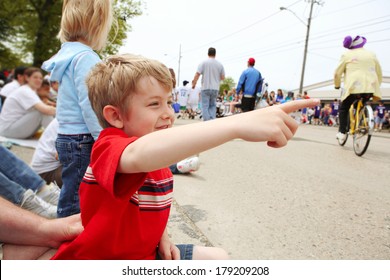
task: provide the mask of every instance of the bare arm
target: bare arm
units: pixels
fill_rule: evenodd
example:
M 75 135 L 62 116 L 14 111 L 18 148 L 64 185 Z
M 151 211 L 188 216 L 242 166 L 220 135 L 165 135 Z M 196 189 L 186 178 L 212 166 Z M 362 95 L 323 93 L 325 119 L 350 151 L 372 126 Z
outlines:
M 48 115 L 54 116 L 56 113 L 56 108 L 52 106 L 46 104 L 42 102 L 35 105 L 34 108 L 43 114 Z
M 125 173 L 146 172 L 166 167 L 185 158 L 198 153 L 211 149 L 231 140 L 239 138 L 247 141 L 256 142 L 266 141 L 270 147 L 282 147 L 292 138 L 297 129 L 298 125 L 288 114 L 302 108 L 309 107 L 313 107 L 319 103 L 319 100 L 312 99 L 289 102 L 278 106 L 274 106 L 225 118 L 167 129 L 145 135 L 126 147 L 122 154 L 118 168 L 119 172 Z
M 196 72 L 194 78 L 192 82 L 192 88 L 194 89 L 196 86 L 198 80 L 201 74 L 198 72 Z
M 80 214 L 60 219 L 49 220 L 21 208 L 2 198 L 0 198 L 0 239 L 2 242 L 20 245 L 28 245 L 43 246 L 57 248 L 65 241 L 74 239 L 83 229 L 81 223 Z

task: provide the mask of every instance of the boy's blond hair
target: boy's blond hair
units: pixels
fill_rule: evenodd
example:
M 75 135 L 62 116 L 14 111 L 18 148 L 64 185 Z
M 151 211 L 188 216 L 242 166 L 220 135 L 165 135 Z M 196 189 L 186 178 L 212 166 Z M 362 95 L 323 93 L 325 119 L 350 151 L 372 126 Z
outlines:
M 113 21 L 113 15 L 112 0 L 64 0 L 62 9 L 61 28 L 58 37 L 62 43 L 69 42 L 83 41 L 94 50 L 100 50 L 105 47 L 110 29 Z
M 114 55 L 107 58 L 93 67 L 87 78 L 87 84 L 89 97 L 91 105 L 97 116 L 100 124 L 104 129 L 111 126 L 105 119 L 103 115 L 103 108 L 108 105 L 111 105 L 118 108 L 122 114 L 126 114 L 128 110 L 128 105 L 131 100 L 131 96 L 138 91 L 138 84 L 141 78 L 148 77 L 152 77 L 156 79 L 162 87 L 170 93 L 172 90 L 172 78 L 168 69 L 165 65 L 158 61 L 135 55 L 127 54 L 123 55 Z

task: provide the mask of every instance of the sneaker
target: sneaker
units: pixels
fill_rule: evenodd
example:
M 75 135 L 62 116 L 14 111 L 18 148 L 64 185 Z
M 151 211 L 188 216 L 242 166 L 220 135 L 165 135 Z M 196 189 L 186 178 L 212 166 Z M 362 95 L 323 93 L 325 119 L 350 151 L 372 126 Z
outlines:
M 346 134 L 339 132 L 336 134 L 336 138 L 341 141 L 344 141 L 346 138 Z
M 199 157 L 192 157 L 183 160 L 177 163 L 177 169 L 182 173 L 188 173 L 193 172 L 198 170 L 200 165 Z
M 49 184 L 51 185 L 46 185 L 43 187 L 36 193 L 38 197 L 39 197 L 45 201 L 57 207 L 60 194 L 60 188 L 54 183 Z
M 39 197 L 30 189 L 29 189 L 24 193 L 22 201 L 21 206 L 23 209 L 27 210 L 46 218 L 51 219 L 57 218 L 57 207 L 45 201 Z

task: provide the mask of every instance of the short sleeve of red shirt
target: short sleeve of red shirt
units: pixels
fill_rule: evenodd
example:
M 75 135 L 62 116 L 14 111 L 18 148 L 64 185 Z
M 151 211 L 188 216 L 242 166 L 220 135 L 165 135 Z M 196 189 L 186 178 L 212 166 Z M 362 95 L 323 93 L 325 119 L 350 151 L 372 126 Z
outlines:
M 127 146 L 139 138 L 135 137 L 129 137 L 121 130 L 114 128 L 108 128 L 103 130 L 94 146 L 91 157 L 91 161 L 90 165 L 94 176 L 99 185 L 105 189 L 115 197 L 122 197 L 127 200 L 143 183 L 147 173 L 136 173 L 132 174 L 132 182 L 131 187 L 128 187 L 120 189 L 114 189 L 114 186 L 123 186 L 123 184 L 115 184 L 115 181 L 120 180 L 123 175 L 116 172 L 122 153 Z

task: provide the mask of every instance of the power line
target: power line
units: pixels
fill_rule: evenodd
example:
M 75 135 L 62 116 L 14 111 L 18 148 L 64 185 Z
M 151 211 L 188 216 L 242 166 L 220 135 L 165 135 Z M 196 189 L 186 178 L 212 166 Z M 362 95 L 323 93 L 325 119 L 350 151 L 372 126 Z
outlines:
M 187 53 L 195 51 L 199 49 L 202 49 L 207 46 L 211 46 L 210 45 L 223 40 L 241 32 L 254 26 L 262 22 L 267 20 L 277 14 L 280 13 L 280 10 L 276 12 L 257 21 L 238 30 L 232 33 L 226 35 L 220 38 L 202 45 L 189 50 L 183 51 L 183 53 Z M 290 7 L 302 1 L 303 0 L 299 0 L 290 5 L 287 7 Z
M 184 54 L 198 50 L 210 45 L 211 44 L 218 42 L 233 36 L 243 31 L 252 27 L 257 24 L 269 19 L 281 11 L 278 11 L 257 21 L 238 30 L 206 44 L 181 52 Z M 344 28 L 343 30 L 347 30 L 374 25 L 389 21 L 390 20 L 386 20 L 381 22 L 377 22 L 369 25 L 367 24 L 365 25 L 361 23 L 361 22 L 357 24 L 353 24 Z M 339 12 L 344 10 L 353 8 L 373 2 L 378 0 L 370 0 L 372 1 L 367 1 L 359 3 L 355 5 L 350 6 L 343 9 L 332 11 L 324 15 L 328 15 Z M 332 32 L 331 34 L 334 35 L 335 34 L 334 30 L 330 30 L 318 34 L 325 34 L 323 35 L 319 35 L 315 37 L 311 38 L 310 42 L 314 41 L 319 38 L 323 38 L 325 36 L 329 36 L 330 34 L 326 34 Z M 254 50 L 252 51 L 247 51 L 238 55 L 234 55 L 234 57 L 242 57 L 246 54 L 255 52 L 257 53 L 262 50 Z M 274 35 L 280 32 L 285 31 L 285 28 L 281 28 L 279 31 L 273 32 L 268 35 L 262 36 L 261 40 L 271 35 Z M 388 17 L 390 15 L 386 15 L 381 17 L 367 20 L 363 22 L 363 23 L 367 23 L 379 19 Z M 291 7 L 302 1 L 299 0 L 286 7 Z M 272 46 L 272 45 L 268 48 L 273 49 L 280 48 Z M 339 29 L 337 33 L 342 33 Z M 293 41 L 298 40 L 301 38 L 292 40 Z
M 317 33 L 319 34 L 311 39 L 315 40 L 319 38 L 323 38 L 324 36 L 333 35 L 339 33 L 341 33 L 347 30 L 359 28 L 363 27 L 367 27 L 379 24 L 390 21 L 390 19 L 388 19 L 383 21 L 370 24 L 364 24 L 360 23 L 348 26 L 347 25 L 344 29 L 340 29 L 336 32 L 333 31 L 333 30 L 322 32 L 324 33 Z M 369 20 L 367 21 L 371 21 L 373 20 Z M 386 17 L 388 17 L 387 15 Z
M 280 9 L 279 11 L 274 13 L 259 20 L 236 31 L 226 35 L 218 39 L 188 50 L 185 50 L 181 53 L 186 54 L 195 51 L 199 49 L 203 49 L 203 48 L 215 43 L 226 39 L 233 36 L 262 22 L 265 21 L 281 12 Z M 355 5 L 347 7 L 343 9 L 339 9 L 328 13 L 324 15 L 327 15 L 337 13 L 344 10 L 353 8 L 373 2 L 378 0 L 370 0 L 372 1 L 367 1 L 359 3 Z M 298 0 L 291 4 L 286 7 L 289 8 L 295 5 L 300 2 L 302 2 L 302 0 Z
M 351 10 L 349 9 L 364 5 L 368 3 L 374 2 L 378 0 L 369 0 L 371 1 L 367 1 L 359 3 L 358 3 L 355 5 L 349 6 L 342 9 L 339 9 L 332 11 L 329 12 L 324 14 L 323 16 L 329 15 L 332 14 L 341 12 L 345 10 Z
M 310 39 L 310 44 L 318 47 L 311 48 L 307 51 L 311 54 L 336 61 L 337 59 L 328 57 L 324 55 L 313 52 L 313 50 L 335 48 L 337 46 L 332 46 L 319 48 L 318 44 L 338 42 L 337 48 L 340 48 L 340 38 L 337 34 L 344 32 L 376 26 L 390 21 L 389 17 L 390 15 L 383 16 L 370 19 L 366 19 L 357 23 L 344 26 L 340 29 L 329 29 L 315 34 L 317 35 Z M 264 45 L 259 48 L 233 53 L 230 56 L 224 57 L 224 61 L 230 63 L 241 59 L 249 55 L 255 55 L 258 57 L 270 56 L 291 51 L 302 48 L 302 44 L 304 43 L 304 38 L 300 37 L 298 38 L 289 40 L 288 42 L 284 41 L 275 43 L 265 46 Z M 221 41 L 236 35 L 254 26 L 259 23 L 263 22 L 278 14 L 278 11 L 238 30 L 213 41 L 183 52 L 185 54 L 192 52 L 214 43 Z M 255 42 L 258 40 L 266 41 L 265 39 L 282 33 L 286 31 L 286 27 L 280 29 L 258 37 L 258 39 L 251 39 L 254 37 L 249 37 L 251 42 Z M 328 16 L 342 11 L 360 6 L 377 1 L 378 0 L 372 0 L 370 1 L 366 1 L 341 9 L 336 10 L 325 14 L 321 14 L 321 18 L 324 16 Z M 371 34 L 389 30 L 376 28 L 376 30 L 372 31 L 364 32 L 364 34 Z M 381 40 L 369 41 L 370 43 L 377 43 L 386 42 L 390 39 L 383 39 Z M 231 52 L 239 47 L 226 47 L 225 51 Z M 247 44 L 245 41 L 240 47 L 242 51 L 242 46 L 250 46 L 256 44 Z M 293 3 L 290 7 L 302 1 L 301 0 Z M 289 24 L 290 28 L 295 25 Z M 330 39 L 323 40 L 328 37 Z
M 249 50 L 239 54 L 235 54 L 231 57 L 230 61 L 240 58 L 244 57 L 244 56 L 256 54 L 260 52 L 267 52 L 280 49 L 281 48 L 290 47 L 295 44 L 303 44 L 303 38 L 297 38 L 289 41 L 281 45 L 279 43 L 271 45 L 266 48 L 256 49 Z M 351 25 L 347 27 L 336 32 L 330 30 L 322 33 L 317 34 L 321 34 L 312 38 L 311 41 L 314 44 L 324 43 L 338 41 L 341 39 L 339 37 L 326 41 L 318 41 L 318 39 L 322 39 L 326 37 L 340 33 L 342 33 L 347 30 L 375 25 L 390 21 L 390 19 L 386 20 L 370 24 L 365 24 L 360 23 Z M 365 32 L 365 34 L 370 34 L 382 31 L 385 31 L 389 29 L 383 29 L 369 32 Z M 370 19 L 362 23 L 371 22 L 375 19 Z M 381 17 L 377 19 L 381 19 L 381 18 L 388 17 L 389 15 Z M 292 49 L 290 48 L 282 51 L 286 51 Z M 263 36 L 262 39 L 263 39 L 267 36 Z M 227 57 L 228 62 L 229 61 L 229 57 Z

